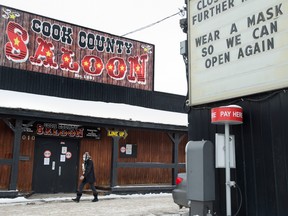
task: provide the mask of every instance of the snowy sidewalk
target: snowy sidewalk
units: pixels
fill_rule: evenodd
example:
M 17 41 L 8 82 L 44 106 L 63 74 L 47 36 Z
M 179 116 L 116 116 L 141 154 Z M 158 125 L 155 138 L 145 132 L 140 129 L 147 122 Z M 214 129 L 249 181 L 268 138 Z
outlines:
M 55 194 L 34 194 L 26 198 L 24 196 L 20 196 L 16 198 L 0 198 L 0 205 L 3 204 L 17 204 L 22 203 L 26 204 L 40 202 L 61 202 L 72 201 L 72 198 L 75 198 L 76 194 L 68 193 L 57 193 Z M 129 199 L 139 197 L 151 197 L 172 196 L 171 194 L 167 193 L 161 193 L 159 194 L 147 194 L 143 195 L 143 194 L 122 195 L 113 194 L 107 195 L 100 195 L 98 196 L 99 200 L 120 199 Z M 83 193 L 82 198 L 81 196 L 81 201 L 86 201 L 94 199 L 92 195 Z
M 104 216 L 117 216 L 158 216 L 162 215 L 177 216 L 179 215 L 184 216 L 188 215 L 188 209 L 180 209 L 173 201 L 171 193 L 163 193 L 161 194 L 150 194 L 116 195 L 114 194 L 99 196 L 99 202 L 95 203 L 91 202 L 93 196 L 88 194 L 84 194 L 79 203 L 76 203 L 71 200 L 76 195 L 72 194 L 32 195 L 32 196 L 28 198 L 20 197 L 12 199 L 0 198 L 0 215 L 11 216 L 27 215 L 31 216 L 48 215 L 63 215 L 67 216 L 72 215 L 80 215 L 85 214 L 85 216 L 89 215 Z

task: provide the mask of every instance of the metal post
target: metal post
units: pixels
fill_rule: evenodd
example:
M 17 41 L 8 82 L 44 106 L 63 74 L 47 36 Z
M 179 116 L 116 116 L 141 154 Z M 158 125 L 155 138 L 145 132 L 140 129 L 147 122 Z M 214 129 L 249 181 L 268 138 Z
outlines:
M 229 132 L 229 124 L 227 123 L 225 123 L 225 165 L 226 183 L 226 202 L 227 216 L 231 216 L 231 196 L 230 179 L 230 154 L 229 137 L 230 137 Z
M 225 163 L 226 185 L 226 204 L 227 216 L 231 216 L 231 186 L 235 186 L 235 182 L 231 181 L 230 180 L 230 145 L 229 138 L 230 140 L 229 129 L 229 123 L 234 125 L 243 123 L 243 111 L 241 107 L 237 105 L 230 105 L 228 106 L 223 106 L 216 108 L 211 109 L 211 122 L 214 124 L 225 124 Z

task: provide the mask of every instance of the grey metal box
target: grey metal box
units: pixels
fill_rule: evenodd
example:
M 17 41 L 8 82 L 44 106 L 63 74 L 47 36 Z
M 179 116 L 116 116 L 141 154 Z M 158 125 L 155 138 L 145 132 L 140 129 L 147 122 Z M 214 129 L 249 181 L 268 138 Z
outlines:
M 189 141 L 186 146 L 186 161 L 187 183 L 187 199 L 197 201 L 210 201 L 215 200 L 215 174 L 214 145 L 209 141 Z
M 187 40 L 183 41 L 181 41 L 180 44 L 180 54 L 183 55 L 187 55 Z

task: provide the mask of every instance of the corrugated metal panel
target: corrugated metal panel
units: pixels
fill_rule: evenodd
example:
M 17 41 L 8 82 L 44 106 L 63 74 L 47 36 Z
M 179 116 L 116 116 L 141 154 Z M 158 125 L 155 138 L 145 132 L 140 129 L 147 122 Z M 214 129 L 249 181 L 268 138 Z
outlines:
M 288 199 L 288 105 L 288 95 L 286 91 L 279 91 L 260 95 L 235 101 L 233 103 L 241 106 L 244 111 L 244 123 L 240 126 L 230 126 L 230 133 L 235 135 L 236 139 L 236 158 L 237 166 L 236 170 L 232 170 L 231 179 L 236 181 L 242 190 L 243 200 L 240 215 L 263 216 L 280 216 L 287 215 L 288 209 L 287 201 Z M 224 126 L 218 126 L 210 124 L 210 108 L 222 105 L 228 105 L 229 101 L 225 103 L 219 104 L 210 104 L 208 108 L 204 108 L 192 109 L 189 115 L 189 140 L 195 140 L 206 139 L 215 142 L 215 133 L 224 133 Z M 220 170 L 218 168 L 216 171 L 216 197 L 217 199 L 215 203 L 217 215 L 225 215 L 225 174 L 224 169 Z M 232 210 L 235 214 L 240 204 L 239 195 L 236 190 L 232 189 Z

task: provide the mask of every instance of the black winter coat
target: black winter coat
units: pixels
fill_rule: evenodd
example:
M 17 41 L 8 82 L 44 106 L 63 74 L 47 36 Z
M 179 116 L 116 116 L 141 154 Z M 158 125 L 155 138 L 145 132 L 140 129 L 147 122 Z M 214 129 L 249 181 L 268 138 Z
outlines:
M 94 170 L 94 165 L 92 160 L 91 159 L 87 159 L 89 160 L 86 160 L 84 164 L 85 168 L 85 171 L 83 175 L 84 175 L 84 179 L 83 180 L 84 182 L 93 183 L 96 181 Z

